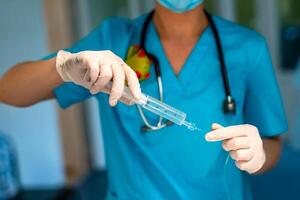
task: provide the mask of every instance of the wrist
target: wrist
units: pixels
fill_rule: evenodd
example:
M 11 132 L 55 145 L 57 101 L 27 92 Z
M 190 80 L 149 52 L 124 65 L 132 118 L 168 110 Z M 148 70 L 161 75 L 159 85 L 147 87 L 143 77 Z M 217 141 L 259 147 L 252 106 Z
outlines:
M 69 58 L 72 54 L 63 50 L 60 50 L 57 54 L 56 58 L 55 59 L 55 65 L 54 63 L 57 72 L 61 79 L 66 82 L 66 81 L 70 81 L 71 80 L 66 72 L 64 68 L 67 66 L 65 64 L 67 59 L 69 59 Z

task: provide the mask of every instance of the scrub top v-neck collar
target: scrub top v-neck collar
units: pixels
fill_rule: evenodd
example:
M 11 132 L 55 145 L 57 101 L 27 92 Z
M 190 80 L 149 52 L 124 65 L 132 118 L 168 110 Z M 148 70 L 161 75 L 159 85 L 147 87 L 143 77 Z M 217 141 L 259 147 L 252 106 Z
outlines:
M 208 26 L 206 27 L 194 46 L 192 50 L 189 54 L 182 67 L 178 75 L 176 75 L 167 57 L 165 52 L 161 41 L 156 30 L 155 26 L 152 21 L 149 25 L 149 35 L 154 36 L 149 38 L 147 44 L 147 50 L 157 56 L 159 60 L 163 83 L 166 84 L 172 83 L 174 87 L 182 91 L 186 91 L 190 81 L 199 81 L 194 76 L 200 69 L 203 73 L 207 73 L 209 66 L 206 66 L 205 64 L 207 60 L 205 56 L 209 49 L 212 45 L 212 37 L 211 28 Z

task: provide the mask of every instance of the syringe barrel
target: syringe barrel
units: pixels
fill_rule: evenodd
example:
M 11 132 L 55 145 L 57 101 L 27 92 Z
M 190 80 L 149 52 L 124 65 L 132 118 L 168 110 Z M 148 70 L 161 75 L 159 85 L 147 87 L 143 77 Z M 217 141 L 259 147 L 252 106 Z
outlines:
M 186 113 L 185 113 L 166 104 L 157 99 L 145 94 L 142 94 L 141 100 L 137 101 L 133 98 L 133 97 L 128 87 L 125 87 L 122 96 L 123 99 L 126 99 L 126 102 L 130 102 L 135 103 L 139 105 L 153 113 L 158 115 L 166 119 L 171 121 L 176 124 L 181 125 L 185 122 L 186 117 Z M 111 81 L 110 83 L 106 85 L 106 90 L 110 92 L 112 85 Z
M 186 113 L 185 113 L 174 108 L 164 103 L 159 100 L 152 97 L 148 95 L 143 94 L 141 99 L 139 103 L 143 106 L 142 107 L 158 115 L 179 125 L 182 125 L 184 122 L 186 118 Z
M 133 104 L 140 104 L 143 102 L 137 102 L 132 95 L 129 88 L 126 86 L 125 86 L 122 94 L 121 99 L 128 104 L 132 105 Z M 105 93 L 110 94 L 110 92 L 112 88 L 112 82 L 109 82 L 105 87 L 103 91 Z

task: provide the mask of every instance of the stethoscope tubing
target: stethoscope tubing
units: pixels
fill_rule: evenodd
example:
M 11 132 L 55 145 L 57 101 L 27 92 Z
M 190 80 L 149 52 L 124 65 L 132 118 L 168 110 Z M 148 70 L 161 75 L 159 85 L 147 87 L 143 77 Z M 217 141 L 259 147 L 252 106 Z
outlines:
M 231 94 L 230 86 L 228 76 L 227 70 L 225 62 L 224 53 L 222 48 L 221 41 L 218 31 L 214 22 L 211 15 L 205 10 L 204 11 L 205 14 L 213 33 L 217 48 L 218 57 L 220 62 L 220 69 L 222 77 L 225 94 L 225 98 L 223 107 L 223 111 L 225 114 L 230 113 L 235 113 L 235 101 Z M 154 10 L 149 13 L 149 14 L 146 18 L 142 29 L 140 43 L 140 48 L 144 50 L 146 54 L 152 61 L 154 66 L 156 78 L 157 80 L 160 99 L 163 102 L 163 86 L 159 61 L 155 55 L 147 51 L 145 44 L 147 33 L 148 28 L 154 14 Z M 141 106 L 137 105 L 138 110 L 140 115 L 142 119 L 145 124 L 141 129 L 143 132 L 147 131 L 151 131 L 158 130 L 165 127 L 174 124 L 168 120 L 165 124 L 162 123 L 163 119 L 162 117 L 159 117 L 159 122 L 155 125 L 151 125 L 147 119 L 145 115 Z

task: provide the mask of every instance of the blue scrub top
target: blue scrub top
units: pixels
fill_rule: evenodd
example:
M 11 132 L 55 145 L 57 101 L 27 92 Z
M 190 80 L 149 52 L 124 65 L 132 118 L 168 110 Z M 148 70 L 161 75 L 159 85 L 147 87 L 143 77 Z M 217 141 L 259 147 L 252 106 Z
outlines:
M 220 142 L 210 143 L 205 141 L 203 133 L 192 132 L 184 127 L 174 125 L 151 133 L 143 133 L 139 130 L 143 124 L 136 106 L 128 106 L 120 103 L 115 107 L 110 107 L 108 103 L 108 95 L 101 93 L 95 95 L 99 103 L 99 112 L 101 119 L 109 184 L 107 199 L 162 199 L 223 199 L 227 199 L 229 194 L 231 199 L 251 199 L 247 178 L 244 173 L 237 169 L 232 159 L 224 171 L 224 163 L 227 155 L 222 149 Z M 178 76 L 175 75 L 163 49 L 157 33 L 152 23 L 148 29 L 146 45 L 148 51 L 156 55 L 160 61 L 165 102 L 187 113 L 188 120 L 196 122 L 198 126 L 208 131 L 213 122 L 217 122 L 225 126 L 248 123 L 257 126 L 262 137 L 269 137 L 278 135 L 286 131 L 287 127 L 285 116 L 279 91 L 266 42 L 264 38 L 254 31 L 218 17 L 213 17 L 219 32 L 224 50 L 231 90 L 237 104 L 237 115 L 227 115 L 223 113 L 222 104 L 225 97 L 216 46 L 211 28 L 206 28 L 185 63 Z M 68 51 L 75 52 L 86 50 L 110 50 L 124 59 L 129 46 L 139 43 L 143 23 L 145 19 L 145 15 L 133 20 L 121 18 L 111 18 L 104 20 L 102 24 Z M 65 108 L 82 101 L 92 96 L 89 91 L 72 83 L 65 83 L 54 90 L 57 99 L 61 107 Z M 152 66 L 150 79 L 141 82 L 142 92 L 158 98 L 158 88 L 153 67 Z M 157 122 L 158 117 L 146 111 L 146 115 L 153 124 Z

